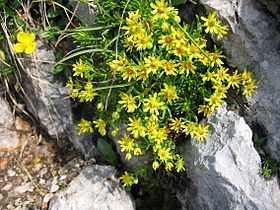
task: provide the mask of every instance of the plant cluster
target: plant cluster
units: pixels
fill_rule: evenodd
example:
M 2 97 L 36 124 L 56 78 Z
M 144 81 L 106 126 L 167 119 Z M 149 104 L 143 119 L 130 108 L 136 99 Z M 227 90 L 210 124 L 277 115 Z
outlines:
M 129 160 L 134 156 L 146 155 L 150 166 L 154 171 L 164 168 L 167 172 L 180 172 L 185 170 L 185 164 L 183 159 L 176 148 L 176 142 L 179 136 L 183 135 L 191 137 L 203 142 L 208 134 L 208 126 L 199 122 L 204 116 L 208 116 L 225 101 L 229 88 L 237 89 L 250 96 L 256 87 L 256 82 L 252 78 L 250 72 L 245 70 L 241 75 L 237 70 L 232 73 L 224 65 L 224 54 L 215 46 L 212 51 L 207 44 L 206 34 L 211 33 L 221 39 L 227 32 L 228 28 L 218 20 L 215 12 L 206 17 L 202 17 L 203 24 L 197 18 L 197 23 L 192 26 L 182 23 L 177 10 L 166 1 L 162 0 L 150 1 L 139 1 L 131 1 L 132 6 L 128 11 L 129 0 L 115 22 L 118 27 L 112 25 L 107 31 L 109 39 L 105 41 L 106 49 L 93 52 L 95 56 L 81 56 L 73 67 L 73 76 L 69 78 L 67 86 L 72 92 L 71 96 L 81 102 L 91 102 L 95 101 L 97 110 L 95 119 L 82 119 L 78 125 L 79 129 L 79 134 L 98 131 L 101 136 L 105 136 L 110 126 L 113 130 L 111 135 L 115 136 L 119 131 L 119 125 L 124 124 L 126 128 L 126 132 L 118 142 L 122 152 L 126 152 L 126 159 Z M 138 171 L 131 173 L 125 172 L 121 179 L 125 186 L 130 186 L 138 182 Z M 97 17 L 97 22 L 104 11 L 101 10 Z M 97 3 L 102 9 L 102 2 Z M 101 32 L 92 35 L 100 36 Z M 106 13 L 113 11 L 108 9 Z

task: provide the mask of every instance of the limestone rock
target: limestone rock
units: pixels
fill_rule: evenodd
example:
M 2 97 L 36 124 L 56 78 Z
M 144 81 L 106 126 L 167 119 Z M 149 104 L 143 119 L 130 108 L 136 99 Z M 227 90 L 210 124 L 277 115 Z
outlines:
M 252 132 L 243 119 L 231 111 L 227 111 L 224 107 L 220 107 L 211 116 L 208 121 L 209 126 L 211 131 L 209 137 L 204 142 L 200 142 L 194 139 L 188 142 L 181 150 L 186 161 L 187 170 L 187 174 L 190 181 L 189 186 L 184 195 L 179 198 L 185 206 L 188 205 L 188 209 L 229 209 L 233 210 L 248 209 L 260 210 L 267 209 L 273 210 L 280 209 L 280 190 L 276 178 L 267 182 L 261 175 L 261 160 L 253 145 L 252 138 Z
M 120 187 L 118 182 L 115 177 L 115 168 L 108 166 L 102 166 L 95 165 L 91 166 L 86 166 L 82 171 L 79 176 L 74 179 L 68 186 L 66 189 L 57 193 L 52 197 L 50 201 L 49 210 L 78 210 L 114 210 L 118 209 L 125 210 L 130 210 L 134 209 L 134 203 L 131 199 L 129 195 Z
M 13 129 L 14 121 L 14 117 L 11 111 L 9 106 L 6 101 L 2 98 L 0 96 L 0 151 L 11 151 L 15 149 L 19 146 L 20 142 L 20 141 L 16 133 Z
M 49 135 L 54 138 L 68 138 L 74 145 L 78 149 L 79 149 L 86 158 L 92 157 L 96 151 L 90 136 L 88 135 L 76 136 L 76 123 L 73 116 L 71 102 L 69 98 L 69 91 L 60 80 L 66 80 L 66 78 L 59 78 L 51 72 L 51 68 L 55 60 L 54 52 L 46 49 L 40 41 L 37 41 L 37 46 L 36 50 L 32 55 L 32 59 L 28 58 L 23 58 L 23 64 L 24 70 L 22 73 L 22 85 L 25 92 L 25 101 L 28 109 L 37 119 L 42 127 L 46 130 Z
M 0 99 L 0 127 L 8 129 L 12 129 L 12 125 L 13 126 L 15 120 L 13 115 L 8 104 L 7 103 L 1 96 Z
M 274 0 L 265 1 L 257 0 L 226 0 L 222 2 L 219 0 L 200 0 L 200 3 L 204 5 L 209 12 L 215 10 L 223 21 L 230 26 L 230 32 L 221 43 L 227 56 L 227 60 L 231 66 L 236 66 L 242 69 L 247 68 L 253 71 L 256 78 L 259 83 L 257 91 L 253 96 L 255 102 L 252 107 L 253 115 L 249 116 L 255 122 L 262 125 L 267 132 L 268 147 L 273 158 L 280 161 L 280 85 L 279 81 L 280 65 L 280 32 L 279 30 L 280 16 L 279 10 L 280 6 L 280 0 Z

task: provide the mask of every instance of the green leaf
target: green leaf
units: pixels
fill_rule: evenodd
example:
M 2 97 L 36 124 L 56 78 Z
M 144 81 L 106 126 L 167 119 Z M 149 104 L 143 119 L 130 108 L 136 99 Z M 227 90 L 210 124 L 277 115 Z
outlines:
M 116 165 L 117 157 L 110 144 L 104 140 L 100 138 L 97 141 L 97 149 L 99 152 L 102 158 L 106 160 L 106 161 L 112 165 Z
M 60 11 L 57 9 L 51 8 L 49 9 L 48 10 L 48 15 L 47 13 L 48 18 L 54 18 L 60 15 Z
M 172 5 L 174 5 L 174 6 L 186 3 L 186 0 L 171 0 Z

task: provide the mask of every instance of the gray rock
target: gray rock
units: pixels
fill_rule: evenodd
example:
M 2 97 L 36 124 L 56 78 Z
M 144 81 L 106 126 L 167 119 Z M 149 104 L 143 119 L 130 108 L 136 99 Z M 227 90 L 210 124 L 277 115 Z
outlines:
M 242 69 L 247 68 L 253 71 L 258 83 L 258 89 L 253 96 L 255 102 L 252 108 L 254 115 L 249 117 L 254 122 L 262 125 L 267 132 L 267 145 L 273 158 L 280 161 L 280 99 L 280 85 L 279 81 L 280 65 L 280 33 L 279 29 L 280 17 L 280 0 L 274 0 L 265 1 L 257 0 L 227 0 L 222 2 L 219 0 L 199 0 L 208 11 L 216 10 L 218 14 L 226 24 L 230 26 L 230 33 L 222 40 L 222 44 L 225 50 L 227 56 L 227 60 L 231 66 L 236 66 Z
M 187 174 L 190 180 L 189 186 L 184 195 L 178 196 L 184 206 L 188 205 L 188 209 L 227 209 L 236 210 L 247 209 L 261 210 L 268 209 L 272 210 L 280 209 L 280 189 L 276 178 L 266 181 L 261 174 L 261 160 L 253 145 L 252 138 L 252 132 L 243 119 L 231 111 L 227 111 L 224 107 L 220 107 L 210 117 L 208 121 L 211 131 L 208 138 L 204 142 L 200 142 L 194 139 L 188 142 L 181 150 L 186 161 L 187 170 Z
M 0 96 L 0 151 L 11 151 L 19 147 L 20 141 L 16 133 L 13 129 L 14 123 L 14 116 L 11 111 L 9 106 L 6 101 L 2 98 Z
M 51 199 L 49 205 L 49 210 L 78 210 L 117 210 L 115 209 L 128 210 L 135 209 L 134 204 L 129 195 L 120 187 L 118 182 L 115 177 L 115 171 L 114 167 L 93 165 L 94 166 L 86 166 L 82 171 L 79 176 L 74 179 L 65 190 L 59 192 L 54 195 Z
M 79 1 L 75 1 L 71 2 L 74 11 L 76 11 L 76 14 L 80 19 L 83 25 L 89 25 L 87 26 L 93 25 L 94 21 L 95 13 L 95 9 L 96 11 L 97 7 L 93 2 L 89 2 L 88 0 L 88 4 L 83 3 Z
M 12 129 L 13 126 L 15 121 L 14 115 L 13 115 L 7 102 L 1 97 L 0 98 L 0 127 L 3 128 L 8 129 Z
M 62 138 L 68 138 L 73 143 L 75 147 L 81 151 L 86 158 L 92 157 L 95 153 L 95 148 L 91 139 L 91 135 L 86 135 L 76 136 L 76 122 L 74 122 L 71 103 L 70 99 L 68 98 L 69 94 L 68 89 L 51 73 L 51 68 L 55 60 L 54 52 L 46 49 L 40 41 L 38 41 L 36 50 L 32 55 L 34 56 L 31 61 L 30 58 L 23 58 L 24 71 L 22 73 L 22 86 L 25 92 L 25 101 L 28 109 L 38 120 L 41 125 L 51 137 L 59 139 Z

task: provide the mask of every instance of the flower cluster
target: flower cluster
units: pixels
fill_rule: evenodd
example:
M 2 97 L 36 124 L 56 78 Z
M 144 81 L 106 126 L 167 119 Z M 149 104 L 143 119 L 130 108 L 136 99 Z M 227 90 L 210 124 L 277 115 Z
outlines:
M 226 100 L 229 88 L 251 96 L 256 86 L 256 82 L 252 78 L 250 73 L 246 70 L 240 75 L 237 69 L 233 72 L 224 66 L 224 56 L 221 50 L 215 47 L 211 52 L 207 46 L 206 33 L 216 34 L 221 39 L 229 30 L 216 19 L 216 13 L 212 13 L 206 18 L 202 17 L 203 25 L 198 21 L 196 29 L 182 23 L 176 9 L 163 0 L 156 0 L 152 2 L 148 0 L 142 8 L 137 8 L 128 12 L 119 37 L 120 46 L 116 58 L 110 60 L 102 66 L 90 63 L 89 59 L 80 59 L 73 67 L 74 75 L 69 80 L 67 85 L 72 92 L 72 97 L 77 98 L 82 102 L 91 102 L 94 98 L 97 102 L 96 120 L 88 121 L 83 119 L 79 125 L 79 133 L 98 131 L 102 135 L 106 135 L 106 124 L 113 128 L 112 136 L 116 136 L 120 124 L 125 124 L 126 133 L 118 141 L 122 152 L 126 153 L 126 159 L 130 160 L 132 156 L 147 155 L 149 160 L 150 166 L 154 171 L 163 170 L 169 173 L 173 171 L 180 172 L 185 170 L 184 160 L 176 148 L 176 142 L 183 136 L 189 136 L 203 142 L 209 134 L 209 125 L 198 123 L 205 116 L 207 117 Z M 130 186 L 137 183 L 136 174 L 125 173 L 121 178 L 125 186 Z

